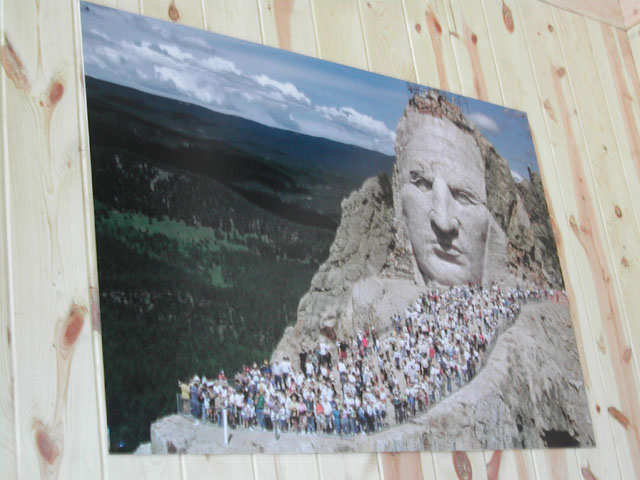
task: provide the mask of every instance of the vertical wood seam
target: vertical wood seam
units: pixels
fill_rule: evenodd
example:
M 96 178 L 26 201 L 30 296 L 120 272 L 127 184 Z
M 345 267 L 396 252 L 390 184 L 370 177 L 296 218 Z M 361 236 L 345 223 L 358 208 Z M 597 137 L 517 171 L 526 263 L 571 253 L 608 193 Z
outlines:
M 84 60 L 80 16 L 80 3 L 75 0 L 69 1 L 72 11 L 73 43 L 75 48 L 73 54 L 74 76 L 76 99 L 76 111 L 79 148 L 80 177 L 82 196 L 84 241 L 87 266 L 86 290 L 89 296 L 89 305 L 91 305 L 91 284 L 94 279 L 92 273 L 97 271 L 97 258 L 93 250 L 95 248 L 94 233 L 90 231 L 93 225 L 89 218 L 94 213 L 88 210 L 93 206 L 92 188 L 90 184 L 90 172 L 87 171 L 87 167 L 90 163 L 90 154 L 88 140 L 88 129 L 86 129 L 87 109 L 83 93 L 85 91 L 83 77 L 84 69 L 83 58 Z M 98 372 L 103 366 L 101 351 L 96 344 L 102 340 L 91 327 L 90 333 L 93 364 L 93 377 L 95 386 L 96 402 L 95 406 L 98 419 L 98 444 L 100 448 L 100 464 L 103 479 L 107 479 L 107 464 L 108 446 L 104 444 L 107 436 L 105 429 L 106 415 L 101 415 L 103 404 L 106 410 L 106 397 L 101 380 L 104 374 Z M 89 308 L 89 315 L 94 315 L 93 308 Z M 91 326 L 95 319 L 91 318 Z M 82 80 L 82 86 L 78 84 Z
M 261 45 L 265 45 L 264 23 L 260 0 L 255 0 L 256 2 L 259 20 L 260 33 Z
M 367 45 L 367 40 L 363 18 L 361 4 L 360 0 L 356 0 L 357 5 L 362 37 L 363 37 L 363 44 L 365 53 L 367 68 L 368 71 L 371 71 L 371 64 L 368 43 Z
M 459 86 L 459 92 L 461 95 L 465 95 L 464 88 L 464 84 L 462 79 L 461 72 L 459 66 L 460 64 L 457 53 L 456 42 L 453 40 L 451 40 L 451 28 L 453 23 L 454 33 L 455 31 L 457 35 L 457 29 L 455 23 L 455 19 L 451 7 L 450 2 L 455 0 L 443 0 L 443 5 L 445 12 L 444 11 L 445 16 L 444 20 L 446 21 L 451 44 L 451 51 L 452 49 L 454 63 L 456 67 L 456 73 L 458 78 Z
M 257 463 L 257 456 L 254 454 L 252 454 L 251 457 L 252 464 L 252 468 L 254 480 L 258 480 L 259 479 Z
M 13 418 L 15 466 L 16 477 L 21 478 L 20 460 L 21 456 L 21 438 L 18 423 L 20 409 L 17 401 L 18 379 L 16 342 L 14 290 L 13 285 L 12 237 L 9 231 L 11 225 L 10 218 L 11 209 L 9 208 L 10 202 L 9 160 L 6 83 L 6 74 L 0 70 L 0 84 L 2 99 L 2 127 L 3 131 L 2 166 L 4 189 L 4 196 L 3 201 L 5 228 L 4 232 L 6 261 L 8 315 L 9 327 L 13 339 L 10 346 L 11 370 L 11 398 L 13 409 Z M 4 2 L 0 2 L 0 44 L 4 44 L 5 32 L 5 18 L 4 14 L 5 6 Z
M 184 480 L 187 480 L 188 478 L 186 471 L 186 458 L 185 454 L 180 453 L 182 454 L 179 454 L 179 462 L 181 478 Z
M 408 16 L 405 3 L 405 0 L 401 0 L 401 6 L 402 10 L 408 37 L 409 47 L 411 55 L 412 63 L 417 84 L 421 83 L 419 76 L 413 42 L 411 36 L 411 28 L 410 28 Z
M 321 463 L 318 452 L 315 454 L 316 460 L 316 469 L 318 477 L 319 480 L 324 480 L 324 477 L 321 465 Z
M 378 470 L 380 476 L 380 480 L 385 480 L 384 469 L 382 463 L 382 457 L 380 452 L 377 452 L 376 454 L 377 458 L 377 462 Z
M 526 34 L 526 29 L 523 34 L 536 89 L 538 103 L 543 98 L 540 89 L 534 61 L 533 61 L 531 49 L 529 45 L 530 42 Z M 567 245 L 567 253 L 573 256 L 575 264 L 579 264 L 572 236 L 570 236 L 565 244 Z M 557 169 L 557 161 L 556 148 L 551 141 L 549 147 L 553 161 L 553 169 L 557 179 L 561 178 Z M 581 302 L 585 307 L 584 309 L 587 313 L 588 321 L 587 321 L 592 343 L 594 338 L 592 323 L 591 311 L 588 307 L 587 309 L 583 299 Z M 579 285 L 581 295 L 580 298 L 584 298 L 584 294 L 585 290 L 582 276 L 580 274 L 576 280 Z M 547 140 L 551 137 L 549 123 L 545 115 L 541 115 L 545 126 Z M 562 204 L 562 211 L 567 212 L 565 196 L 567 196 L 562 188 L 559 189 Z M 521 25 L 524 25 L 521 10 L 516 1 L 513 6 L 517 12 L 518 17 Z M 536 477 L 540 479 L 539 467 L 537 467 L 536 456 L 533 454 L 534 466 L 536 470 Z M 600 371 L 600 376 L 602 384 L 604 385 L 604 378 L 599 358 L 597 358 L 598 367 Z M 575 301 L 581 301 L 576 297 Z M 597 434 L 594 428 L 594 436 Z M 539 109 L 543 110 L 542 104 Z
M 200 0 L 201 6 L 201 13 L 203 21 L 203 29 L 208 31 L 208 22 L 206 14 L 205 4 L 205 0 Z
M 501 100 L 502 105 L 506 105 L 505 104 L 504 86 L 500 74 L 498 66 L 498 62 L 496 60 L 496 54 L 492 35 L 490 33 L 490 27 L 487 14 L 486 9 L 484 5 L 484 1 L 480 1 L 480 5 L 483 15 L 484 22 L 487 32 L 487 36 L 491 53 L 494 60 L 493 63 L 496 74 Z
M 309 0 L 310 9 L 311 13 L 311 18 L 313 30 L 315 45 L 316 43 L 316 53 L 318 58 L 322 60 L 321 46 L 320 44 L 317 23 L 315 9 L 315 4 L 314 0 Z

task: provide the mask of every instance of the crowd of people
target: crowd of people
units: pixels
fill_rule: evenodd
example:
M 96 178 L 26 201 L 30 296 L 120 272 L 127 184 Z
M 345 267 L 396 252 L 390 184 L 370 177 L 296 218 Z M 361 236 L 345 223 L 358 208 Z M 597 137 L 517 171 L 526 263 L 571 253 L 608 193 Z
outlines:
M 229 381 L 222 369 L 214 379 L 194 376 L 188 384 L 180 382 L 180 408 L 183 414 L 222 425 L 224 410 L 230 427 L 255 428 L 312 434 L 320 433 L 346 435 L 373 433 L 391 424 L 399 424 L 420 413 L 472 380 L 482 365 L 501 328 L 506 328 L 516 319 L 523 302 L 544 297 L 558 300 L 562 292 L 540 289 L 500 288 L 495 285 L 489 289 L 476 286 L 458 286 L 447 289 L 434 289 L 424 294 L 404 311 L 393 316 L 383 338 L 374 328 L 366 327 L 352 338 L 337 340 L 334 345 L 321 341 L 314 351 L 300 351 L 297 359 L 284 358 L 259 365 L 246 366 Z

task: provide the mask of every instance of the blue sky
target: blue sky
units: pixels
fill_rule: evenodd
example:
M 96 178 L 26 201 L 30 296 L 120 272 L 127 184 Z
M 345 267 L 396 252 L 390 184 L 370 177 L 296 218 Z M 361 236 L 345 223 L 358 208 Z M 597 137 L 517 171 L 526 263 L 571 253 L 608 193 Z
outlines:
M 407 82 L 204 31 L 90 4 L 84 2 L 81 7 L 85 71 L 87 75 L 140 90 L 189 102 L 220 112 L 241 116 L 264 124 L 360 146 L 392 155 L 397 123 L 408 100 Z M 527 178 L 527 166 L 537 171 L 537 164 L 526 117 L 523 113 L 468 98 L 468 116 L 509 162 L 514 178 Z

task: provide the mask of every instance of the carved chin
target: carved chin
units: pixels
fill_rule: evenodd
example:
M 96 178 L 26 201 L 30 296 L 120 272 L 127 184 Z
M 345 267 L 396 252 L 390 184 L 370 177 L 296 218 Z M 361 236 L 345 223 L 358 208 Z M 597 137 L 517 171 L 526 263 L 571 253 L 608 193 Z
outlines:
M 479 283 L 482 279 L 482 264 L 472 265 L 467 261 L 457 263 L 449 262 L 438 257 L 433 253 L 427 257 L 426 262 L 416 262 L 426 284 L 432 281 L 448 286 L 472 283 Z

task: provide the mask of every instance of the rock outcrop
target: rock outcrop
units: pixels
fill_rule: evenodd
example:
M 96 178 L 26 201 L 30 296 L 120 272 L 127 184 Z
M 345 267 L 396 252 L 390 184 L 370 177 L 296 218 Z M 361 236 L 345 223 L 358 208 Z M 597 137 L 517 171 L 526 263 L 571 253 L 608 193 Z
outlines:
M 294 359 L 301 348 L 312 348 L 316 346 L 321 335 L 330 340 L 352 336 L 366 324 L 372 325 L 379 331 L 384 331 L 387 327 L 381 319 L 387 320 L 395 312 L 403 309 L 419 295 L 420 287 L 415 281 L 409 256 L 397 247 L 393 223 L 393 211 L 390 182 L 387 176 L 382 175 L 366 180 L 361 189 L 354 192 L 342 202 L 342 219 L 330 250 L 329 257 L 321 266 L 312 280 L 310 289 L 299 302 L 296 325 L 287 328 L 272 357 L 280 359 L 286 355 Z
M 392 451 L 509 449 L 580 446 L 586 447 L 595 445 L 578 356 L 567 304 L 543 302 L 525 305 L 517 321 L 498 339 L 486 365 L 473 381 L 423 414 L 407 423 L 372 435 L 347 438 L 310 436 L 287 433 L 276 439 L 274 433 L 242 430 L 233 431 L 229 445 L 223 445 L 222 428 L 209 425 L 195 425 L 193 420 L 175 415 L 155 422 L 151 427 L 152 453 L 312 453 Z
M 366 180 L 362 187 L 342 202 L 342 218 L 327 260 L 312 279 L 311 286 L 299 303 L 296 325 L 287 328 L 273 355 L 274 360 L 287 355 L 292 358 L 303 348 L 314 348 L 323 337 L 331 341 L 352 336 L 365 324 L 373 325 L 378 332 L 387 330 L 390 316 L 401 311 L 424 291 L 425 285 L 416 263 L 402 216 L 399 176 L 396 168 L 391 179 L 384 175 Z M 485 181 L 487 193 L 487 208 L 491 214 L 483 281 L 487 285 L 496 282 L 504 285 L 529 284 L 545 287 L 562 288 L 563 283 L 551 225 L 539 174 L 530 171 L 530 179 L 516 185 L 507 162 L 463 114 L 458 106 L 448 101 L 436 91 L 427 91 L 413 97 L 406 109 L 446 119 L 475 138 L 485 164 Z M 399 127 L 398 138 L 406 134 Z

